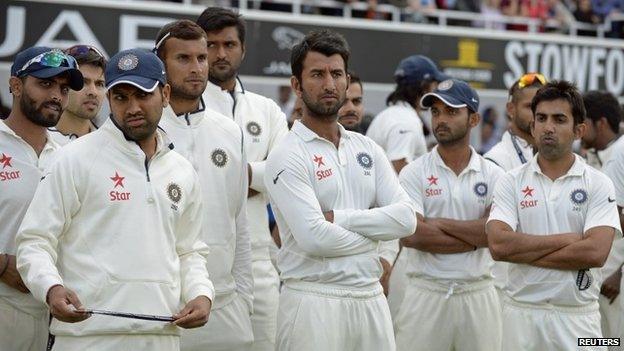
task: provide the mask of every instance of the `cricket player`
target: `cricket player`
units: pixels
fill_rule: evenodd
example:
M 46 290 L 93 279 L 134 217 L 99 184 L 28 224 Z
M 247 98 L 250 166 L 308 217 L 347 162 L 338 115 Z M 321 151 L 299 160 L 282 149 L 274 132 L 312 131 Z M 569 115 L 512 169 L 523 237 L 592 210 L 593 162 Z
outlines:
M 421 106 L 431 110 L 433 132 L 438 144 L 432 151 L 403 168 L 400 175 L 401 184 L 415 204 L 419 224 L 414 234 L 401 240 L 403 245 L 402 255 L 406 256 L 408 264 L 406 271 L 408 281 L 401 309 L 394 321 L 398 350 L 431 350 L 435 351 L 468 350 L 480 351 L 501 350 L 501 318 L 500 303 L 494 286 L 491 272 L 493 261 L 488 251 L 485 224 L 492 200 L 494 185 L 504 171 L 482 157 L 470 146 L 470 131 L 479 124 L 479 96 L 467 83 L 455 79 L 442 81 L 433 92 L 423 95 Z
M 216 291 L 210 319 L 205 327 L 182 332 L 181 350 L 251 350 L 253 335 L 250 316 L 253 309 L 253 286 L 250 236 L 246 216 L 247 192 L 248 188 L 247 165 L 241 128 L 233 120 L 206 108 L 202 98 L 208 79 L 208 51 L 205 31 L 192 21 L 181 20 L 165 25 L 157 35 L 157 53 L 164 63 L 171 92 L 170 106 L 165 108 L 160 125 L 176 146 L 176 150 L 189 160 L 199 175 L 204 212 L 208 220 L 203 223 L 201 239 L 208 244 L 211 251 L 207 258 L 207 268 Z
M 203 97 L 207 108 L 212 109 L 234 120 L 244 130 L 245 150 L 249 164 L 248 172 L 249 196 L 247 207 L 252 249 L 252 264 L 254 284 L 254 302 L 252 320 L 254 339 L 253 351 L 273 351 L 275 347 L 276 324 L 280 282 L 277 272 L 271 261 L 270 251 L 275 246 L 269 231 L 266 190 L 264 183 L 265 162 L 267 157 L 278 144 L 288 131 L 286 118 L 277 104 L 270 99 L 246 90 L 238 77 L 239 69 L 245 54 L 245 40 L 246 26 L 241 16 L 228 9 L 209 7 L 195 21 L 204 29 L 208 37 L 209 82 Z
M 63 51 L 68 55 L 71 55 L 77 62 L 80 70 L 84 78 L 84 87 L 79 91 L 70 91 L 68 107 L 64 111 L 56 126 L 49 128 L 50 134 L 58 144 L 64 145 L 77 138 L 87 134 L 97 129 L 94 119 L 96 118 L 102 106 L 106 93 L 104 74 L 106 63 L 106 59 L 102 53 L 96 48 L 88 45 L 75 45 Z
M 538 89 L 548 82 L 546 78 L 539 73 L 527 73 L 519 78 L 509 89 L 508 100 L 506 107 L 506 112 L 509 122 L 508 130 L 503 135 L 501 141 L 492 147 L 483 157 L 499 166 L 505 171 L 509 171 L 526 163 L 533 157 L 533 147 L 534 141 L 531 135 L 530 125 L 533 119 L 533 115 L 531 109 L 531 102 Z M 493 268 L 494 279 L 495 285 L 502 297 L 504 287 L 506 286 L 508 262 L 496 261 Z
M 13 98 L 12 110 L 7 119 L 0 121 L 0 221 L 3 225 L 0 234 L 0 349 L 15 351 L 39 351 L 45 349 L 48 336 L 48 311 L 44 304 L 32 297 L 16 269 L 16 257 L 15 236 L 33 196 L 44 170 L 51 165 L 60 146 L 52 140 L 47 128 L 55 125 L 68 104 L 68 95 L 70 90 L 80 90 L 83 85 L 82 76 L 77 67 L 75 60 L 59 51 L 44 47 L 31 47 L 17 54 L 11 69 L 11 77 L 8 82 Z
M 346 94 L 346 98 L 344 103 L 338 112 L 338 121 L 346 130 L 361 133 L 360 126 L 364 113 L 363 92 L 363 88 L 361 80 L 353 71 L 349 71 L 350 82 Z
M 371 140 L 357 133 L 346 131 L 337 121 L 337 113 L 344 101 L 349 80 L 347 72 L 349 49 L 343 37 L 326 29 L 308 33 L 301 42 L 293 47 L 291 58 L 292 73 L 291 86 L 304 103 L 303 118 L 295 122 L 289 134 L 268 158 L 265 181 L 279 228 L 282 244 L 278 257 L 278 265 L 284 285 L 281 292 L 278 318 L 277 351 L 329 350 L 357 351 L 366 350 L 395 350 L 395 343 L 389 309 L 379 281 L 382 271 L 378 258 L 379 241 L 397 239 L 414 232 L 416 221 L 413 206 L 399 183 L 393 170 L 382 149 Z
M 50 170 L 44 174 L 17 235 L 17 268 L 36 299 L 48 305 L 54 318 L 50 328 L 56 339 L 52 350 L 72 351 L 93 350 L 179 350 L 179 327 L 190 328 L 199 327 L 207 322 L 214 290 L 206 269 L 206 245 L 199 240 L 203 218 L 199 179 L 191 164 L 173 150 L 173 146 L 157 128 L 163 109 L 168 103 L 169 91 L 162 62 L 153 53 L 139 49 L 123 50 L 112 57 L 105 73 L 111 117 L 101 128 L 65 146 Z M 89 314 L 84 309 L 94 309 L 174 317 L 173 323 L 129 319 Z
M 531 129 L 539 153 L 526 164 L 507 173 L 498 181 L 494 195 L 494 202 L 486 228 L 490 251 L 494 260 L 511 261 L 503 306 L 503 350 L 606 350 L 602 347 L 585 348 L 577 346 L 577 338 L 602 338 L 598 300 L 602 278 L 600 268 L 605 263 L 615 235 L 621 236 L 620 226 L 613 184 L 609 178 L 586 163 L 572 152 L 572 143 L 582 136 L 586 127 L 584 123 L 585 111 L 581 95 L 573 85 L 565 81 L 551 81 L 538 90 L 531 105 L 534 117 Z

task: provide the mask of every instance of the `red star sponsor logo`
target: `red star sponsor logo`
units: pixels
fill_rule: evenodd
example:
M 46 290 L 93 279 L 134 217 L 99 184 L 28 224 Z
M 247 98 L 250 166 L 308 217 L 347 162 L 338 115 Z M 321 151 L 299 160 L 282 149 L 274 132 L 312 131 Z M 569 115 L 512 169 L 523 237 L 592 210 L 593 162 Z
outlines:
M 317 164 L 317 168 L 321 168 L 320 167 L 325 165 L 323 161 L 323 157 L 321 156 L 314 155 L 314 157 L 313 161 Z
M 533 197 L 533 194 L 534 188 L 531 188 L 527 185 L 525 189 L 521 190 L 523 191 L 525 199 L 527 197 Z
M 439 178 L 437 178 L 433 175 L 429 176 L 431 177 L 426 178 L 429 182 L 430 187 L 432 185 L 438 185 L 437 182 Z
M 3 166 L 2 167 L 3 169 L 8 166 L 8 167 L 12 167 L 11 161 L 12 159 L 13 158 L 9 156 L 3 153 L 2 152 L 2 156 L 0 159 L 0 164 L 1 162 Z
M 110 177 L 110 178 L 114 183 L 114 188 L 116 188 L 119 186 L 124 187 L 123 182 L 125 178 L 125 177 L 120 176 L 116 170 L 114 177 Z

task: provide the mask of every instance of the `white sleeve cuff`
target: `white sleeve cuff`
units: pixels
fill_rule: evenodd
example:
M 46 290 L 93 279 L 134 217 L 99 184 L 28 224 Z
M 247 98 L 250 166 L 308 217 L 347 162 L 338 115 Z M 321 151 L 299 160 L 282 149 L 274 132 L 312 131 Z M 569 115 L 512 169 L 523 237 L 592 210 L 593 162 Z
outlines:
M 259 162 L 250 162 L 249 164 L 251 168 L 251 174 L 252 172 L 250 187 L 255 190 L 259 192 L 265 193 L 267 189 L 264 183 L 264 176 L 266 163 L 264 160 Z
M 42 302 L 47 305 L 47 300 L 46 302 L 48 292 L 53 286 L 58 285 L 64 285 L 62 280 L 60 277 L 48 276 L 38 278 L 40 279 L 37 286 L 28 286 L 32 293 L 34 298 Z

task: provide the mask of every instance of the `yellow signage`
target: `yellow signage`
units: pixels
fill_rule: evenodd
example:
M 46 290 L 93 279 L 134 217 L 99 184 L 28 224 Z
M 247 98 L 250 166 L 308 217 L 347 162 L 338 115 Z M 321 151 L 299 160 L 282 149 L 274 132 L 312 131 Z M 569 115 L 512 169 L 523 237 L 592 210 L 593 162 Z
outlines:
M 458 42 L 458 52 L 459 54 L 457 60 L 444 60 L 441 62 L 443 67 L 456 67 L 469 68 L 488 69 L 492 69 L 496 66 L 491 63 L 479 61 L 479 44 L 477 40 L 471 39 L 460 39 Z

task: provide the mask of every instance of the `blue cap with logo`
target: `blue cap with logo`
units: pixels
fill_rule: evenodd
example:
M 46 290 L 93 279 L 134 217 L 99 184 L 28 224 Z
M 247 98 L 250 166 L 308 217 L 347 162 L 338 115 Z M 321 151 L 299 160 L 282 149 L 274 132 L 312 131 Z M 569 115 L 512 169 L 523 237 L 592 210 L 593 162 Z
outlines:
M 448 79 L 449 77 L 439 71 L 437 67 L 433 61 L 427 57 L 422 55 L 413 55 L 402 60 L 395 71 L 394 76 L 396 82 L 402 84 L 417 84 L 422 81 L 426 80 L 441 81 Z
M 420 105 L 424 108 L 430 108 L 433 104 L 435 98 L 439 99 L 448 106 L 456 108 L 467 107 L 474 112 L 478 112 L 479 104 L 479 97 L 476 91 L 465 82 L 461 80 L 453 79 L 449 79 L 439 83 L 438 87 L 433 92 L 425 94 L 420 101 Z
M 11 67 L 11 76 L 17 77 L 30 76 L 42 79 L 48 79 L 62 74 L 67 73 L 69 77 L 69 85 L 72 90 L 81 90 L 84 84 L 83 75 L 78 69 L 78 65 L 74 58 L 64 53 L 60 50 L 41 46 L 39 47 L 31 47 L 22 51 L 17 54 Z
M 115 54 L 110 60 L 106 68 L 105 74 L 106 88 L 109 89 L 118 84 L 130 84 L 144 91 L 149 92 L 154 91 L 159 84 L 166 85 L 166 76 L 163 62 L 153 52 L 142 49 L 128 49 Z

